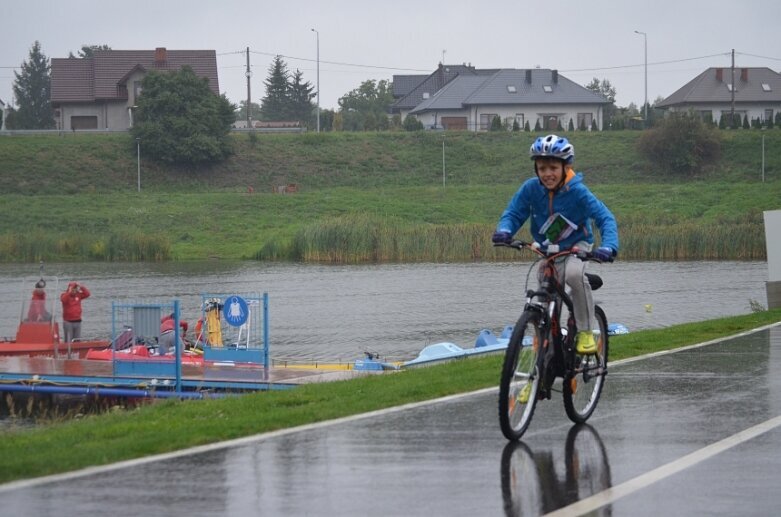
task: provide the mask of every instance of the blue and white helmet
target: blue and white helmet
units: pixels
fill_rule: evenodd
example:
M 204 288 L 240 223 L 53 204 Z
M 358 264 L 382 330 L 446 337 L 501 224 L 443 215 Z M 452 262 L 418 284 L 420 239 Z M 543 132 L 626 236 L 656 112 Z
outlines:
M 530 148 L 530 155 L 531 159 L 546 157 L 558 158 L 567 164 L 571 164 L 574 159 L 574 148 L 565 137 L 558 137 L 556 134 L 551 134 L 544 137 L 538 137 Z

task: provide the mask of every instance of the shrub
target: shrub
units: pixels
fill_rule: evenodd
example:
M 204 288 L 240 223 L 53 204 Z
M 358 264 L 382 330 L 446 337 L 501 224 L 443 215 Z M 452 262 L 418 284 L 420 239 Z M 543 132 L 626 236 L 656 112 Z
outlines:
M 721 143 L 719 133 L 711 126 L 703 122 L 699 117 L 688 114 L 673 113 L 668 117 L 662 120 L 652 129 L 645 131 L 638 141 L 638 152 L 651 162 L 658 165 L 665 171 L 682 174 L 691 175 L 698 173 L 703 167 L 713 164 L 720 156 Z
M 418 120 L 415 116 L 411 115 L 407 115 L 404 119 L 402 126 L 404 130 L 409 131 L 416 131 L 424 129 L 422 122 Z

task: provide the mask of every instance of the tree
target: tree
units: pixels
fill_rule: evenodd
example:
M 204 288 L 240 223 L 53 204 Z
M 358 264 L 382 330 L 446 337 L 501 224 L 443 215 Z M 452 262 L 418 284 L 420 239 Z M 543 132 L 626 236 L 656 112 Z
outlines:
M 242 100 L 239 104 L 238 108 L 235 115 L 235 120 L 247 120 L 247 100 Z M 256 103 L 250 102 L 250 116 L 251 120 L 261 120 L 261 115 L 260 106 Z
M 491 119 L 490 131 L 499 131 L 503 129 L 502 123 L 500 118 L 497 114 Z
M 719 158 L 721 147 L 720 134 L 712 125 L 704 123 L 698 116 L 686 113 L 671 113 L 668 117 L 661 119 L 654 128 L 644 132 L 637 143 L 638 151 L 650 161 L 664 170 L 689 175 L 695 174 L 703 168 L 715 162 Z
M 195 164 L 219 161 L 226 158 L 231 152 L 229 134 L 234 118 L 235 105 L 231 104 L 224 95 L 215 95 L 209 87 L 207 79 L 198 77 L 188 65 L 177 71 L 165 72 L 151 71 L 142 81 L 143 94 L 138 99 L 135 123 L 131 131 L 132 138 L 140 138 L 146 156 L 168 163 L 185 164 Z
M 417 119 L 414 115 L 407 115 L 404 120 L 402 125 L 405 131 L 416 131 L 425 129 L 422 122 Z
M 290 115 L 289 110 L 288 94 L 289 90 L 289 79 L 290 75 L 287 69 L 287 65 L 278 54 L 273 61 L 269 68 L 269 76 L 264 82 L 266 89 L 266 96 L 261 99 L 261 119 L 267 121 L 278 121 L 289 120 Z
M 617 109 L 615 104 L 616 90 L 612 85 L 608 79 L 603 79 L 601 82 L 598 78 L 594 77 L 590 83 L 585 86 L 588 89 L 602 96 L 611 103 L 603 108 L 603 120 L 607 128 L 608 127 L 617 113 Z
M 86 58 L 93 57 L 94 51 L 99 50 L 112 50 L 108 45 L 102 44 L 104 45 L 83 45 L 78 52 L 78 56 L 76 56 L 71 52 L 69 52 L 69 58 Z
M 42 53 L 39 42 L 35 41 L 29 53 L 29 60 L 22 63 L 21 73 L 14 71 L 15 79 L 13 89 L 17 104 L 17 108 L 8 124 L 9 129 L 47 129 L 54 128 L 55 124 L 50 99 L 51 84 L 49 59 Z
M 376 81 L 372 80 L 366 80 L 358 88 L 341 97 L 338 101 L 343 118 L 343 130 L 388 129 L 389 124 L 387 115 L 394 100 L 392 92 L 392 83 L 385 80 Z
M 302 77 L 303 75 L 301 71 L 297 69 L 290 80 L 289 87 L 289 98 L 291 118 L 307 125 L 311 125 L 313 114 L 315 107 L 312 100 L 315 95 L 313 92 L 314 88 L 309 82 L 304 82 Z

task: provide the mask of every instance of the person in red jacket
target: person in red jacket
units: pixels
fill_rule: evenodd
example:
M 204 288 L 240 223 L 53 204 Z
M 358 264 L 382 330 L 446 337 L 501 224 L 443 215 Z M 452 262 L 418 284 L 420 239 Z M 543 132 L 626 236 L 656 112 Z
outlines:
M 81 335 L 82 310 L 81 301 L 90 296 L 90 291 L 83 285 L 76 282 L 70 282 L 65 292 L 61 294 L 60 298 L 62 305 L 63 329 L 65 342 L 68 343 L 80 339 Z
M 32 298 L 30 302 L 26 321 L 37 322 L 51 321 L 51 314 L 46 309 L 46 293 L 45 289 L 46 283 L 42 278 L 36 283 L 32 294 Z

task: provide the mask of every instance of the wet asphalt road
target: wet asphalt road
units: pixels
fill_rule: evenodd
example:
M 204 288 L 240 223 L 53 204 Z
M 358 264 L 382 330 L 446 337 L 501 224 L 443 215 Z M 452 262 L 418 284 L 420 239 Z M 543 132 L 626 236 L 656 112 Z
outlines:
M 286 515 L 351 515 L 446 516 L 538 515 L 556 511 L 562 515 L 656 516 L 661 515 L 779 515 L 781 500 L 781 327 L 775 327 L 714 344 L 612 366 L 599 406 L 587 426 L 573 427 L 567 420 L 560 397 L 540 403 L 529 430 L 521 443 L 508 443 L 500 433 L 496 412 L 496 390 L 233 442 L 229 447 L 209 447 L 198 451 L 37 482 L 0 486 L 0 515 L 68 516 L 107 515 L 117 516 Z

